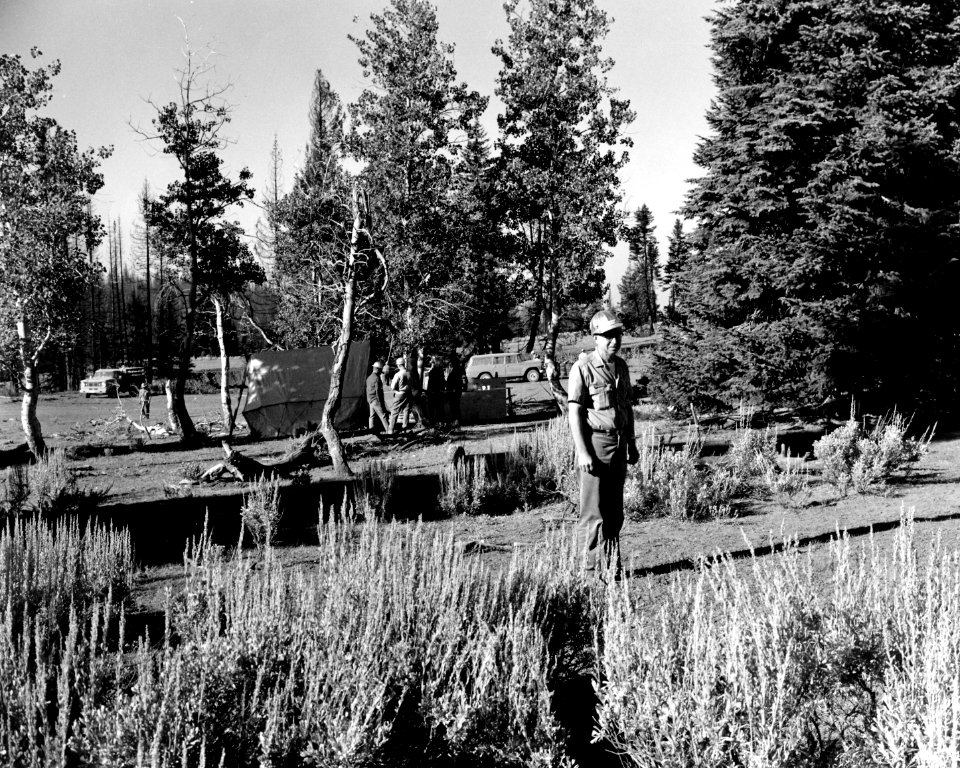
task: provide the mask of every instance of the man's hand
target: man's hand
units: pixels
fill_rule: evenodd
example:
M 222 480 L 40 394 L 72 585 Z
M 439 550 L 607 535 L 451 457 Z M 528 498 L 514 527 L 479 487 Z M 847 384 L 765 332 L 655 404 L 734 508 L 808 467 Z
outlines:
M 594 474 L 594 460 L 592 455 L 588 452 L 582 451 L 577 451 L 577 466 L 580 471 L 590 474 Z
M 627 445 L 628 449 L 627 454 L 627 462 L 632 465 L 637 463 L 639 459 L 639 452 L 635 440 L 630 440 Z

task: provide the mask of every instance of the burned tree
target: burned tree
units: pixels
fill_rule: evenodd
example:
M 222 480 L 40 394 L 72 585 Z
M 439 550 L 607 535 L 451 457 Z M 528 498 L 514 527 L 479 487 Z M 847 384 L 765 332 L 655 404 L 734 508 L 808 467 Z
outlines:
M 319 430 L 323 436 L 335 468 L 339 472 L 350 475 L 352 473 L 343 456 L 342 443 L 333 422 L 340 404 L 344 373 L 350 342 L 352 338 L 358 275 L 370 275 L 372 270 L 383 268 L 386 277 L 385 264 L 382 256 L 373 243 L 370 211 L 366 195 L 355 187 L 352 194 L 353 222 L 349 247 L 343 261 L 340 284 L 343 290 L 343 298 L 340 334 L 334 346 L 335 353 L 329 390 L 322 414 Z

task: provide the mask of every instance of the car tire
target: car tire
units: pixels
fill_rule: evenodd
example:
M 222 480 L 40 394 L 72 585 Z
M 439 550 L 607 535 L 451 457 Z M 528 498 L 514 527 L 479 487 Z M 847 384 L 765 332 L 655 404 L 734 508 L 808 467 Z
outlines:
M 85 398 L 89 399 L 91 397 L 90 393 L 85 393 Z
M 488 372 L 482 372 L 476 377 L 480 380 L 488 380 L 492 378 L 492 375 Z
M 527 381 L 533 383 L 537 383 L 541 381 L 541 373 L 539 369 L 534 368 L 530 368 L 525 372 L 524 377 Z

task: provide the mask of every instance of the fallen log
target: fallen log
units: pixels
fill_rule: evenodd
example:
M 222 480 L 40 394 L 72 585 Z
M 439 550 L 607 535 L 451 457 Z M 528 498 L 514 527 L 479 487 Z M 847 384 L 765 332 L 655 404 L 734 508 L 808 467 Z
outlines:
M 317 436 L 313 435 L 302 441 L 280 460 L 273 463 L 264 463 L 232 449 L 227 440 L 220 441 L 225 453 L 225 459 L 206 470 L 200 477 L 200 481 L 209 481 L 218 479 L 227 474 L 242 482 L 261 479 L 288 478 L 303 468 L 327 466 L 332 462 L 315 440 Z

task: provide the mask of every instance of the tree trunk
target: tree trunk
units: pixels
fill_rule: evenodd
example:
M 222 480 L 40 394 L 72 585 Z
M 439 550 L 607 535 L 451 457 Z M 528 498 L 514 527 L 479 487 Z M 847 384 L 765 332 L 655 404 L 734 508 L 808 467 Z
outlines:
M 156 374 L 164 376 L 169 376 L 169 366 L 165 356 L 164 336 L 165 332 L 164 314 L 165 308 L 163 274 L 163 252 L 161 248 L 158 252 L 158 265 L 157 269 L 158 279 L 158 286 L 156 304 L 156 357 L 157 361 Z
M 188 311 L 186 320 L 187 332 L 181 350 L 177 373 L 172 394 L 171 412 L 177 416 L 178 430 L 182 441 L 187 442 L 196 438 L 197 434 L 194 424 L 187 410 L 185 402 L 185 383 L 190 371 L 192 341 L 195 319 L 193 311 Z
M 560 371 L 556 361 L 556 344 L 559 333 L 561 320 L 560 301 L 556 285 L 555 275 L 552 268 L 549 273 L 549 280 L 547 297 L 547 305 L 549 313 L 547 336 L 544 353 L 544 365 L 548 383 L 551 391 L 561 415 L 567 413 L 568 397 L 560 381 Z
M 535 311 L 531 313 L 530 320 L 530 324 L 527 343 L 524 350 L 529 354 L 534 351 L 539 333 L 541 321 L 542 308 L 538 301 L 534 308 Z
M 545 370 L 549 387 L 561 414 L 565 414 L 567 410 L 568 400 L 567 394 L 561 382 L 561 372 L 556 360 L 556 346 L 560 328 L 560 314 L 555 307 L 551 313 L 544 355 Z
M 174 392 L 175 382 L 169 378 L 165 378 L 165 389 L 168 419 L 168 423 L 172 432 L 175 434 L 181 434 L 181 426 L 177 410 L 175 407 L 175 394 Z
M 655 265 L 653 263 L 651 250 L 648 244 L 645 244 L 644 251 L 644 276 L 647 310 L 648 329 L 651 336 L 654 332 L 654 326 L 656 307 L 656 300 L 654 282 Z
M 321 418 L 320 431 L 326 443 L 335 471 L 348 476 L 353 474 L 344 457 L 342 441 L 334 424 L 334 420 L 340 404 L 345 367 L 352 335 L 356 273 L 355 269 L 359 237 L 364 224 L 360 216 L 366 217 L 366 210 L 361 211 L 360 193 L 354 188 L 353 198 L 354 218 L 350 247 L 343 273 L 344 297 L 340 335 L 335 345 L 335 355 L 328 392 Z
M 195 426 L 186 408 L 185 401 L 185 383 L 190 371 L 196 320 L 196 309 L 198 301 L 198 254 L 199 248 L 196 237 L 192 194 L 190 190 L 190 176 L 191 170 L 189 164 L 184 167 L 188 188 L 186 198 L 186 207 L 189 235 L 190 281 L 184 324 L 184 336 L 181 347 L 171 408 L 171 413 L 175 414 L 179 423 L 179 432 L 182 442 L 189 442 L 195 439 L 197 435 Z
M 128 363 L 131 359 L 130 355 L 131 351 L 131 339 L 132 333 L 128 332 L 126 308 L 126 293 L 123 258 L 122 243 L 122 234 L 119 218 L 117 221 L 117 253 L 118 275 L 118 289 L 120 300 L 119 307 L 119 311 L 122 345 L 122 357 L 124 363 Z
M 533 352 L 539 332 L 541 321 L 541 314 L 543 310 L 543 287 L 544 265 L 543 255 L 541 253 L 539 261 L 537 281 L 537 290 L 534 307 L 530 319 L 530 326 L 528 339 L 525 350 L 528 355 Z
M 46 448 L 40 424 L 36 414 L 39 395 L 39 374 L 37 370 L 37 363 L 40 352 L 50 335 L 49 330 L 45 339 L 35 351 L 31 350 L 32 344 L 31 331 L 26 318 L 21 315 L 17 323 L 18 342 L 23 370 L 23 383 L 24 389 L 21 410 L 21 422 L 29 449 L 35 458 L 39 460 L 46 454 Z
M 151 383 L 153 378 L 153 315 L 150 258 L 150 227 L 145 217 L 145 261 L 146 313 L 146 359 L 145 374 L 147 384 Z
M 223 430 L 228 436 L 232 436 L 235 426 L 234 418 L 229 388 L 229 358 L 227 354 L 223 320 L 225 308 L 222 300 L 214 295 L 212 299 L 215 309 L 217 339 L 220 352 L 220 392 L 221 410 L 223 422 Z

